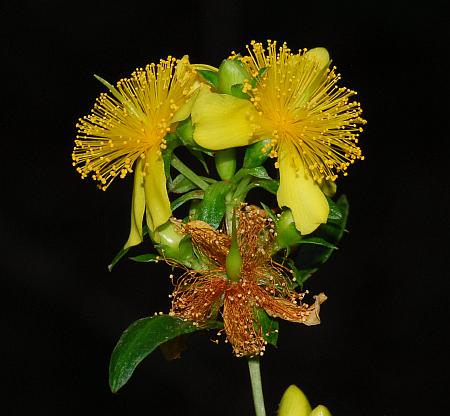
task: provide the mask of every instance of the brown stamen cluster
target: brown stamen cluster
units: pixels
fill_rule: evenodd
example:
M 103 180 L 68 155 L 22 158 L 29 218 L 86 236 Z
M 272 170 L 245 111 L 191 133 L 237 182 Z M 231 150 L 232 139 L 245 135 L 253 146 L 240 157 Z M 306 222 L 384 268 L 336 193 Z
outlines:
M 327 297 L 323 294 L 316 296 L 316 303 L 310 306 L 302 301 L 306 293 L 297 293 L 292 287 L 290 272 L 286 267 L 273 261 L 271 256 L 274 242 L 274 224 L 264 210 L 244 204 L 236 211 L 237 229 L 237 239 L 242 259 L 241 271 L 239 281 L 235 282 L 228 278 L 226 272 L 226 260 L 231 244 L 231 236 L 215 230 L 202 221 L 193 221 L 181 227 L 182 232 L 190 236 L 194 247 L 200 258 L 204 259 L 207 268 L 203 270 L 187 270 L 176 284 L 172 297 L 172 305 L 171 314 L 192 321 L 201 327 L 220 312 L 223 318 L 226 341 L 230 342 L 236 356 L 254 356 L 263 354 L 267 343 L 265 334 L 256 314 L 257 309 L 264 309 L 269 316 L 307 325 L 314 325 L 320 323 L 318 314 L 321 304 Z

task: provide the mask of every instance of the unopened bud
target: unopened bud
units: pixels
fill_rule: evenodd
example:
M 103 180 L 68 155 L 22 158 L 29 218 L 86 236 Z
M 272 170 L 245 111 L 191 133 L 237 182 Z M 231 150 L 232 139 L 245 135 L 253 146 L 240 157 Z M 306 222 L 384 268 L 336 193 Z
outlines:
M 249 80 L 251 76 L 241 62 L 235 59 L 236 60 L 224 60 L 220 66 L 218 73 L 218 86 L 219 92 L 228 94 L 232 94 L 232 86 L 238 84 L 242 84 L 245 80 Z
M 309 416 L 311 411 L 311 407 L 309 402 L 304 393 L 295 385 L 292 385 L 287 388 L 282 397 L 279 408 L 278 412 L 278 416 Z
M 318 405 L 315 409 L 314 408 L 310 414 L 310 416 L 332 416 L 328 408 L 323 405 Z
M 288 248 L 297 244 L 301 241 L 302 237 L 300 233 L 296 228 L 293 216 L 290 209 L 286 209 L 280 216 L 276 224 L 276 229 L 277 237 L 276 241 L 278 249 Z

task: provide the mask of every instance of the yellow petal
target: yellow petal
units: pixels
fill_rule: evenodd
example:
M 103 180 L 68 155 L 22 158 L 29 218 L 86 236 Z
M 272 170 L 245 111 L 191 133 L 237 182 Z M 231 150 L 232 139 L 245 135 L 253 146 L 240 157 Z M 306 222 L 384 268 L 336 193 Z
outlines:
M 320 70 L 327 67 L 329 65 L 330 61 L 330 57 L 328 52 L 326 48 L 321 47 L 317 47 L 307 51 L 304 56 L 305 58 L 314 62 L 317 63 L 317 69 Z
M 279 408 L 278 416 L 309 416 L 311 411 L 311 407 L 309 402 L 304 393 L 295 385 L 292 385 L 287 388 L 282 397 Z
M 145 210 L 145 200 L 144 181 L 142 173 L 142 159 L 139 159 L 135 167 L 134 186 L 133 190 L 131 214 L 131 224 L 130 233 L 127 241 L 125 244 L 124 249 L 140 244 L 143 240 L 142 223 Z
M 161 225 L 168 221 L 171 215 L 170 203 L 166 187 L 166 178 L 164 170 L 164 162 L 159 147 L 153 147 L 147 151 L 143 160 L 144 166 L 144 185 L 146 205 L 146 212 L 147 224 L 150 230 L 153 231 Z
M 321 224 L 327 221 L 329 210 L 329 206 L 326 198 L 321 190 L 319 185 L 313 180 L 305 168 L 301 159 L 296 150 L 286 145 L 281 145 L 279 151 L 279 157 L 280 185 L 277 194 L 278 205 L 281 207 L 285 206 L 290 208 L 295 222 L 296 228 L 303 234 L 308 234 L 312 232 Z
M 319 405 L 315 408 L 314 408 L 310 414 L 310 416 L 332 416 L 330 412 L 326 406 L 322 405 Z
M 192 97 L 187 100 L 185 104 L 180 107 L 175 113 L 171 120 L 171 123 L 173 123 L 184 120 L 189 117 L 198 94 L 198 90 L 197 92 L 194 92 Z
M 249 144 L 252 140 L 254 125 L 252 121 L 257 115 L 256 111 L 252 103 L 247 100 L 234 97 L 230 95 L 213 93 L 206 88 L 202 88 L 196 100 L 191 113 L 192 119 L 194 126 L 194 140 L 201 146 L 213 150 L 218 150 L 245 145 Z

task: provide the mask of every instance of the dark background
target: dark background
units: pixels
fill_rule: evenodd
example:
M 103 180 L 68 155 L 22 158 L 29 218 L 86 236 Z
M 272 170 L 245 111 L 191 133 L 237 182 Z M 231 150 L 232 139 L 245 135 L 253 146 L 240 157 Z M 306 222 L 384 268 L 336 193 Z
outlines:
M 343 77 L 342 84 L 358 91 L 368 124 L 360 142 L 367 159 L 352 168 L 347 178 L 340 179 L 338 191 L 349 196 L 351 210 L 347 234 L 331 259 L 306 285 L 314 293 L 325 291 L 330 298 L 323 307 L 323 324 L 312 329 L 281 322 L 278 350 L 269 349 L 262 362 L 267 414 L 273 416 L 282 393 L 289 384 L 298 384 L 314 404 L 325 403 L 336 416 L 388 416 L 429 414 L 448 411 L 448 272 L 445 266 L 448 254 L 448 152 L 448 19 L 441 2 L 367 2 L 272 2 L 267 5 L 254 2 L 103 2 L 10 1 L 2 4 L 2 50 L 1 191 L 4 197 L 0 210 L 2 297 L 2 378 L 7 384 L 0 407 L 13 416 L 31 410 L 38 414 L 79 414 L 86 411 L 102 415 L 134 414 L 251 415 L 253 411 L 245 360 L 234 358 L 228 345 L 214 345 L 206 335 L 195 336 L 180 360 L 167 363 L 158 350 L 138 368 L 133 378 L 116 396 L 109 392 L 107 377 L 109 355 L 121 333 L 132 321 L 169 308 L 169 268 L 164 265 L 142 265 L 123 260 L 111 274 L 106 267 L 128 235 L 131 181 L 116 181 L 107 192 L 99 192 L 92 181 L 82 182 L 70 164 L 77 117 L 88 114 L 96 97 L 104 88 L 91 76 L 95 73 L 113 82 L 143 65 L 167 56 L 189 54 L 191 61 L 218 65 L 232 50 L 241 51 L 251 39 L 287 41 L 292 49 L 326 46 Z

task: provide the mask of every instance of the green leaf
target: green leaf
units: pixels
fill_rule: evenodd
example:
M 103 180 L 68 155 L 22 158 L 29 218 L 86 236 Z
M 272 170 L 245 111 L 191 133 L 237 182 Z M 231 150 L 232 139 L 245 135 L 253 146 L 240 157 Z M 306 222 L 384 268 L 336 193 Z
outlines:
M 255 166 L 257 167 L 249 168 L 242 168 L 236 173 L 232 179 L 233 183 L 237 183 L 240 181 L 246 176 L 252 176 L 259 179 L 265 179 L 270 180 L 272 179 L 268 174 L 266 170 L 263 166 Z
M 194 199 L 203 199 L 204 193 L 204 191 L 200 190 L 194 190 L 196 191 L 191 191 L 185 194 L 171 202 L 171 210 L 173 211 L 188 201 Z
M 109 382 L 112 392 L 116 392 L 127 383 L 139 363 L 160 345 L 170 340 L 183 334 L 191 333 L 199 330 L 200 328 L 187 321 L 180 318 L 166 315 L 160 315 L 141 319 L 133 323 L 123 333 L 113 351 L 110 362 L 109 373 Z
M 314 244 L 318 245 L 332 249 L 337 249 L 337 247 L 333 244 L 330 243 L 322 238 L 318 237 L 312 237 L 310 238 L 302 238 L 299 242 L 299 244 Z
M 263 308 L 254 308 L 255 324 L 261 328 L 263 337 L 270 345 L 277 346 L 278 335 L 278 331 L 279 327 L 278 321 L 270 317 Z
M 260 187 L 273 194 L 276 194 L 278 190 L 279 186 L 279 181 L 274 179 L 266 180 L 268 179 L 259 179 L 255 181 L 254 181 L 249 185 L 252 187 Z
M 144 254 L 132 257 L 129 257 L 129 259 L 134 261 L 137 262 L 142 262 L 146 263 L 151 262 L 156 262 L 160 260 L 161 258 L 158 254 L 150 253 L 146 253 L 148 254 Z
M 260 81 L 266 72 L 268 68 L 269 67 L 264 67 L 259 70 L 258 75 L 250 80 L 252 87 L 256 87 L 258 82 Z
M 295 255 L 294 262 L 298 272 L 298 282 L 301 284 L 315 272 L 324 263 L 328 260 L 343 235 L 347 221 L 349 206 L 346 196 L 342 195 L 336 203 L 336 207 L 341 211 L 341 219 L 330 219 L 327 223 L 320 226 L 312 233 L 302 241 L 306 240 L 317 239 L 328 242 L 329 246 L 321 244 L 300 244 Z
M 340 207 L 340 206 L 335 203 L 331 198 L 327 198 L 329 206 L 329 210 L 328 221 L 335 221 L 339 222 L 342 221 L 344 214 L 345 214 Z
M 184 174 L 180 174 L 175 177 L 175 178 L 169 185 L 168 189 L 170 192 L 177 193 L 185 193 L 192 190 L 197 188 L 197 186 L 190 180 L 183 175 Z
M 197 73 L 201 75 L 205 80 L 216 88 L 217 88 L 218 84 L 218 73 L 216 72 L 205 70 L 197 70 Z
M 206 222 L 217 229 L 219 226 L 222 220 L 226 210 L 225 196 L 234 186 L 233 184 L 221 181 L 209 185 L 204 194 L 203 200 L 196 209 L 195 217 L 194 219 Z

